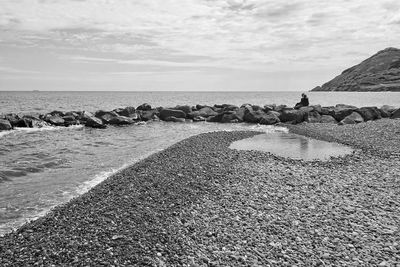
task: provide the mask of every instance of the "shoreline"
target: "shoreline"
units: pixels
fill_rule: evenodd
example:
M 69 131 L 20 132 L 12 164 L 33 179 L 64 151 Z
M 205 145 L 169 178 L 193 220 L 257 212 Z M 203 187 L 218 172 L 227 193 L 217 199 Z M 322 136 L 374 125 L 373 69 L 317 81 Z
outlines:
M 400 145 L 399 138 L 392 135 L 382 135 L 381 144 L 372 148 L 378 153 L 371 153 L 370 143 L 378 141 L 376 131 L 385 128 L 392 134 L 400 129 L 400 122 L 396 120 L 381 120 L 363 124 L 351 125 L 301 124 L 289 128 L 293 133 L 308 133 L 315 138 L 335 140 L 347 136 L 343 141 L 365 149 L 353 155 L 324 162 L 307 162 L 282 158 L 266 153 L 251 151 L 239 151 L 227 149 L 231 142 L 258 134 L 257 132 L 218 132 L 202 134 L 183 140 L 160 152 L 156 153 L 108 178 L 85 194 L 53 210 L 46 216 L 25 225 L 15 232 L 0 238 L 1 263 L 5 266 L 21 263 L 30 264 L 99 264 L 164 266 L 162 264 L 188 266 L 193 263 L 205 266 L 262 264 L 333 264 L 375 264 L 399 262 L 399 229 L 394 226 L 399 222 L 399 194 L 398 190 L 399 156 L 395 153 Z M 347 135 L 360 136 L 361 129 L 365 138 L 358 140 Z M 363 208 L 370 213 L 363 214 Z

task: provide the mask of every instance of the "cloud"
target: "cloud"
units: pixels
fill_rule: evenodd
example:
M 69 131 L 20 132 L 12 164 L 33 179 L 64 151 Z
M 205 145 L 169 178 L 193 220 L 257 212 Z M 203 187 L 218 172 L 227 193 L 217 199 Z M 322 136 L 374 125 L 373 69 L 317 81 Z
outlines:
M 386 47 L 398 45 L 398 39 L 400 19 L 399 15 L 400 4 L 394 0 L 379 1 L 369 0 L 293 0 L 289 2 L 277 0 L 150 0 L 142 1 L 120 0 L 76 0 L 72 1 L 54 0 L 2 0 L 2 7 L 0 11 L 0 49 L 3 54 L 8 53 L 15 57 L 7 56 L 1 64 L 5 67 L 20 69 L 18 65 L 29 65 L 33 68 L 41 68 L 34 54 L 46 57 L 47 66 L 55 65 L 54 69 L 75 68 L 83 71 L 104 72 L 125 72 L 136 71 L 120 65 L 150 66 L 145 71 L 156 71 L 157 65 L 161 71 L 183 71 L 187 68 L 202 70 L 206 68 L 211 72 L 217 69 L 222 70 L 238 69 L 260 73 L 287 70 L 307 70 L 332 69 L 337 72 L 353 63 L 352 55 L 358 60 L 361 55 L 369 55 Z

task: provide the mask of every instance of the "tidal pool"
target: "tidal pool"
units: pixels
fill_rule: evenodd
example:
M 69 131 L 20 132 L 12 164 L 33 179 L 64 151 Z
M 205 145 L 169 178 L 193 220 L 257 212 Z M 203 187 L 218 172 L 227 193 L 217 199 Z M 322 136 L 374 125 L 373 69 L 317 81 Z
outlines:
M 280 132 L 270 133 L 257 135 L 253 137 L 233 142 L 230 146 L 229 149 L 246 150 L 254 150 L 258 151 L 269 152 L 279 156 L 297 159 L 302 159 L 307 161 L 314 160 L 328 160 L 332 157 L 345 156 L 343 155 L 351 154 L 354 150 L 350 147 L 341 144 L 323 141 L 318 140 L 295 134 Z

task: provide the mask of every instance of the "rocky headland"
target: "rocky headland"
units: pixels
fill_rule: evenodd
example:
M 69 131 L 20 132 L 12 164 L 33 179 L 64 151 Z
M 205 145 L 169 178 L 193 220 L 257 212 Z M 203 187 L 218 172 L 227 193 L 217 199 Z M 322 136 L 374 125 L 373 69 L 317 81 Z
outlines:
M 295 160 L 257 151 L 241 151 L 229 149 L 229 145 L 234 141 L 260 134 L 256 132 L 218 132 L 203 134 L 186 139 L 112 176 L 83 195 L 53 210 L 44 217 L 27 224 L 16 231 L 0 238 L 0 266 L 255 266 L 397 266 L 400 262 L 400 175 L 400 120 L 382 119 L 371 122 L 347 125 L 306 123 L 288 126 L 292 132 L 309 135 L 323 140 L 340 142 L 358 148 L 353 154 L 325 161 L 309 161 Z
M 129 125 L 146 121 L 156 121 L 160 120 L 172 122 L 203 122 L 201 121 L 224 123 L 239 123 L 243 122 L 270 125 L 281 123 L 292 124 L 296 124 L 304 122 L 315 123 L 352 124 L 384 118 L 390 118 L 395 119 L 400 118 L 400 108 L 386 105 L 379 107 L 363 107 L 359 108 L 354 106 L 341 104 L 335 106 L 323 107 L 319 105 L 313 105 L 296 109 L 283 105 L 270 104 L 262 107 L 257 105 L 245 104 L 239 107 L 234 105 L 226 104 L 210 106 L 200 105 L 192 106 L 186 105 L 182 105 L 170 108 L 166 108 L 160 107 L 154 108 L 145 103 L 137 107 L 132 107 L 118 108 L 111 111 L 99 110 L 93 113 L 86 111 L 54 111 L 44 114 L 35 113 L 22 115 L 13 113 L 0 115 L 0 131 L 5 130 L 11 130 L 17 127 L 33 127 L 58 126 L 67 127 L 73 125 L 84 125 L 88 127 L 99 128 L 105 128 L 109 125 L 120 126 Z
M 395 91 L 400 92 L 400 49 L 394 48 L 386 48 L 357 65 L 346 70 L 332 80 L 311 90 L 312 91 L 358 91 L 362 92 L 375 91 Z

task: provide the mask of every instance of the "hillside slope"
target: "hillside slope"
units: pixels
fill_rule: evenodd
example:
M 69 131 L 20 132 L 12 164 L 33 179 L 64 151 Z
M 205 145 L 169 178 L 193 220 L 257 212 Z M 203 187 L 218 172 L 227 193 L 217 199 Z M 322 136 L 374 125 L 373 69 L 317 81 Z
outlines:
M 386 48 L 360 63 L 344 71 L 338 76 L 326 83 L 311 90 L 312 91 L 392 91 L 400 91 L 400 49 L 394 48 Z

